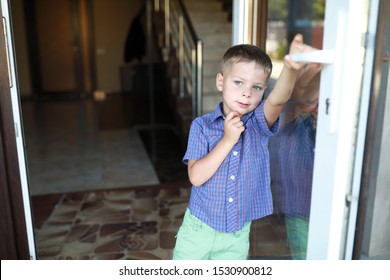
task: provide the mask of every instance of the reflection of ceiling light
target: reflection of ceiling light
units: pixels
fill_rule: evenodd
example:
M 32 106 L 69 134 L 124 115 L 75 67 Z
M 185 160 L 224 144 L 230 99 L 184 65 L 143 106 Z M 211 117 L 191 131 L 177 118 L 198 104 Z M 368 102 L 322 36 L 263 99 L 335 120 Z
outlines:
M 100 90 L 96 90 L 93 95 L 95 100 L 98 101 L 102 101 L 106 99 L 106 94 L 105 92 Z

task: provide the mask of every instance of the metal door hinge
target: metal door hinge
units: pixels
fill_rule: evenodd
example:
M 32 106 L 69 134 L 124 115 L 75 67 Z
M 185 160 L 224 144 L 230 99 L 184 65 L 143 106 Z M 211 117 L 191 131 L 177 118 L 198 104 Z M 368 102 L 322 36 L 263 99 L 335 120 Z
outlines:
M 15 129 L 15 137 L 18 138 L 19 136 L 18 122 L 17 124 L 16 122 L 14 123 Z
M 361 39 L 361 46 L 365 48 L 365 49 L 370 48 L 374 48 L 375 42 L 375 40 L 374 35 L 368 32 L 366 32 L 362 34 Z

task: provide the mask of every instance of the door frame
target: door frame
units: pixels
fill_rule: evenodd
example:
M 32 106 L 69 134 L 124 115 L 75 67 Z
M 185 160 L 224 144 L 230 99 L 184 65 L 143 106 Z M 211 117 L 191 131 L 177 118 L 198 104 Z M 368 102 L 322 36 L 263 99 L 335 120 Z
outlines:
M 374 207 L 372 200 L 377 197 L 383 194 L 381 190 L 385 187 L 379 178 L 383 178 L 385 172 L 381 162 L 381 154 L 387 154 L 381 150 L 386 147 L 385 129 L 384 124 L 386 121 L 385 117 L 386 111 L 386 101 L 390 97 L 385 94 L 390 92 L 390 71 L 388 59 L 388 51 L 386 52 L 389 40 L 389 27 L 388 27 L 390 8 L 390 3 L 385 0 L 373 1 L 376 6 L 374 10 L 378 12 L 370 18 L 370 25 L 372 30 L 376 31 L 375 45 L 375 49 L 370 50 L 369 57 L 370 61 L 373 65 L 371 72 L 372 74 L 371 83 L 367 83 L 366 87 L 370 88 L 372 94 L 367 97 L 369 100 L 368 116 L 366 120 L 367 126 L 367 132 L 364 136 L 366 140 L 366 144 L 364 148 L 364 158 L 362 174 L 362 182 L 359 197 L 358 214 L 355 228 L 351 229 L 356 232 L 354 240 L 351 240 L 349 246 L 353 247 L 353 252 L 352 259 L 360 259 L 365 253 L 369 257 L 369 251 L 366 246 L 372 242 L 366 242 L 378 237 L 367 233 L 367 229 L 375 226 L 374 215 L 372 214 L 378 206 Z
M 326 0 L 323 49 L 332 51 L 334 55 L 333 62 L 325 66 L 321 74 L 321 78 L 315 161 L 314 165 L 312 199 L 309 227 L 309 233 L 307 259 L 326 259 L 330 260 L 351 259 L 353 249 L 351 245 L 355 237 L 355 228 L 363 162 L 367 118 L 372 74 L 375 32 L 376 28 L 377 0 L 348 0 L 344 1 Z
M 1 142 L 0 151 L 0 160 L 4 163 L 0 165 L 0 202 L 1 206 L 0 219 L 2 226 L 2 234 L 1 259 L 35 259 L 35 246 L 32 223 L 32 218 L 27 181 L 24 148 L 21 125 L 18 99 L 19 94 L 14 58 L 12 34 L 8 4 L 8 0 L 1 0 L 0 11 L 1 18 L 0 45 L 0 73 L 8 73 L 8 75 L 0 75 L 0 138 Z
M 353 117 L 360 108 L 359 118 L 366 118 L 361 110 L 362 106 L 369 106 L 355 100 L 365 96 L 371 92 L 361 92 L 361 86 L 349 88 L 359 76 L 368 73 L 368 69 L 360 69 L 364 61 L 364 54 L 358 59 L 352 55 L 354 50 L 363 53 L 374 47 L 371 40 L 374 35 L 367 32 L 369 42 L 361 46 L 361 24 L 368 15 L 366 8 L 370 6 L 367 0 L 351 0 L 345 1 L 327 0 L 328 16 L 332 10 L 338 12 L 326 21 L 324 37 L 324 48 L 336 51 L 334 63 L 325 67 L 322 73 L 321 80 L 317 134 L 317 146 L 314 173 L 312 208 L 310 220 L 308 252 L 308 259 L 340 259 L 349 258 L 345 246 L 348 241 L 347 232 L 348 223 L 355 222 L 351 210 L 346 204 L 357 203 L 358 198 L 353 195 L 351 185 L 361 185 L 350 176 L 352 172 L 361 172 L 360 160 L 355 148 L 351 149 L 359 140 L 356 134 L 365 134 L 365 128 L 361 127 L 354 136 L 346 135 L 357 123 Z M 7 0 L 1 0 L 0 13 L 7 23 L 7 48 L 3 29 L 3 20 L 0 24 L 0 73 L 8 73 L 6 48 L 9 52 L 8 55 L 11 72 L 11 86 L 8 75 L 0 75 L 0 155 L 0 159 L 4 164 L 0 164 L 0 220 L 4 226 L 2 233 L 6 241 L 1 249 L 2 259 L 36 259 L 32 223 L 32 218 L 28 192 L 26 167 L 24 159 L 24 146 L 20 118 L 17 82 L 14 60 L 12 34 Z M 351 103 L 350 96 L 343 94 L 348 89 L 356 104 L 355 111 L 346 110 Z M 350 69 L 357 69 L 362 72 L 351 76 Z M 345 159 L 354 158 L 351 162 Z M 335 37 L 334 29 L 338 31 Z M 330 91 L 328 85 L 333 85 Z

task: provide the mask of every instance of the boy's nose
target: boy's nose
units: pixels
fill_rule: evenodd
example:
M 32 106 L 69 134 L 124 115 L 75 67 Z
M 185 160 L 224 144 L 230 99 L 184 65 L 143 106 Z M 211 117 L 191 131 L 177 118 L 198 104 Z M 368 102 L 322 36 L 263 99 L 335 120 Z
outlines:
M 251 97 L 251 93 L 250 90 L 246 89 L 244 89 L 242 93 L 242 95 L 247 97 L 250 98 Z

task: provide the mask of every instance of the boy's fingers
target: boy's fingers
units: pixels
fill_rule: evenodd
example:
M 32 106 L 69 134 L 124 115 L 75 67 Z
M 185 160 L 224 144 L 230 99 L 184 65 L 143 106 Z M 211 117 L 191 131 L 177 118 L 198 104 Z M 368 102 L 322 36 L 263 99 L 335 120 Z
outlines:
M 235 113 L 232 111 L 226 116 L 225 120 L 230 120 L 234 118 L 235 117 Z
M 292 60 L 290 55 L 286 55 L 284 58 L 287 67 L 290 68 L 297 70 L 299 70 L 303 68 L 305 64 L 303 63 L 296 62 Z
M 293 41 L 295 41 L 295 42 L 300 44 L 303 43 L 303 35 L 299 33 L 295 35 Z
M 229 120 L 230 120 L 236 117 L 240 118 L 241 116 L 238 112 L 232 111 L 226 116 L 226 118 L 224 119 Z

